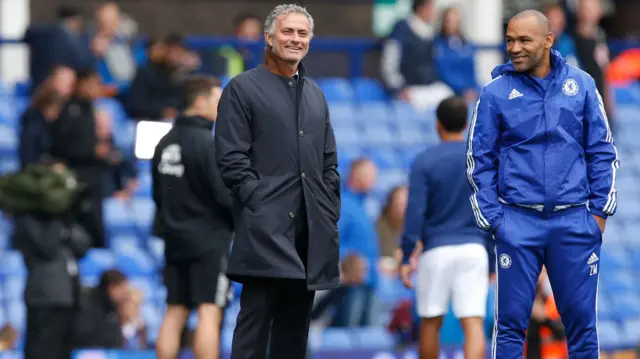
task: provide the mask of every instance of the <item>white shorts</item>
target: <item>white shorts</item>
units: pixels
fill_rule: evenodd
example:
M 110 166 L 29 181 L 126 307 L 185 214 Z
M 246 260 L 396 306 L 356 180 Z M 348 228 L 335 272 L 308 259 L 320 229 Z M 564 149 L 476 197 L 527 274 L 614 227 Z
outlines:
M 438 247 L 425 251 L 420 257 L 417 270 L 416 287 L 417 310 L 420 318 L 431 318 L 445 315 L 449 310 L 449 304 L 452 299 L 454 315 L 458 318 L 477 317 L 485 317 L 489 284 L 488 255 L 484 246 L 476 243 Z

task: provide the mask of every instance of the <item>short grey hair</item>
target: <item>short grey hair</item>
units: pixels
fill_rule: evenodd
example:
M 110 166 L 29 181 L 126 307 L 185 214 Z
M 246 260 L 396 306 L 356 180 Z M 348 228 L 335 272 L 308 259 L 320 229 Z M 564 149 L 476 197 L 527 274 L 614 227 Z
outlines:
M 310 24 L 310 36 L 313 36 L 314 26 L 314 22 L 313 18 L 310 14 L 305 8 L 295 4 L 282 4 L 275 7 L 267 17 L 265 21 L 264 28 L 264 32 L 274 35 L 276 21 L 280 16 L 287 15 L 294 13 L 302 14 L 307 18 Z

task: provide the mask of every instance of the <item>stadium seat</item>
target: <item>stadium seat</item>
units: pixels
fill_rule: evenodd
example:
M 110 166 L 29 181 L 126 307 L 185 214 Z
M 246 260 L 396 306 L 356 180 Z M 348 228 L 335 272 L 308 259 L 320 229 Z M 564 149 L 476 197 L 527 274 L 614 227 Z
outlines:
M 26 276 L 20 275 L 12 275 L 7 277 L 6 277 L 4 285 L 4 291 L 6 291 L 6 298 L 4 299 L 11 300 L 22 300 L 26 283 Z
M 608 271 L 618 270 L 621 269 L 629 269 L 633 267 L 632 259 L 628 252 L 621 248 L 619 249 L 615 249 L 609 246 L 602 248 L 600 259 L 602 268 L 603 266 Z M 611 228 L 607 228 L 607 232 L 608 230 Z
M 0 253 L 0 263 L 3 263 L 0 266 L 0 275 L 18 275 L 22 276 L 26 275 L 26 268 L 24 264 L 23 258 L 21 253 L 15 250 L 7 250 Z
M 129 120 L 125 110 L 122 105 L 117 99 L 111 98 L 101 98 L 96 101 L 95 105 L 97 109 L 105 111 L 109 113 L 113 122 L 114 128 L 123 124 L 130 121 Z
M 113 198 L 108 198 L 103 203 L 105 225 L 112 235 L 124 229 L 130 229 L 133 224 L 131 217 L 131 210 L 128 203 L 119 199 Z
M 341 78 L 324 78 L 322 79 L 318 79 L 317 83 L 323 91 L 326 98 L 328 102 L 348 102 L 353 101 L 354 97 L 354 92 L 352 87 L 348 80 Z
M 352 338 L 350 336 L 348 331 L 343 329 L 333 328 L 328 328 L 323 331 L 321 345 L 323 349 L 328 350 L 347 350 L 353 348 Z
M 351 330 L 351 334 L 355 345 L 360 348 L 373 349 L 387 349 L 393 347 L 394 343 L 394 339 L 385 327 L 375 326 L 376 327 L 356 328 Z
M 80 279 L 82 287 L 89 288 L 93 288 L 98 286 L 100 278 L 99 275 L 81 275 Z
M 354 121 L 363 124 L 365 128 L 371 124 L 388 123 L 396 123 L 395 118 L 388 105 L 386 102 L 367 102 L 355 107 L 353 117 Z
M 615 294 L 617 295 L 612 296 L 612 302 L 618 314 L 618 318 L 636 319 L 640 319 L 640 298 L 637 294 L 630 292 Z
M 30 80 L 25 80 L 27 81 L 20 81 L 15 83 L 14 90 L 14 95 L 17 96 L 25 96 L 23 97 L 29 96 L 31 91 L 30 90 L 32 85 Z
M 20 166 L 19 160 L 18 160 L 17 156 L 1 152 L 3 151 L 0 149 L 0 174 L 4 174 L 14 172 L 19 170 Z M 14 152 L 14 149 L 8 149 L 9 152 Z
M 373 160 L 376 164 L 378 168 L 384 170 L 392 168 L 402 168 L 404 164 L 403 158 L 399 152 L 392 148 L 388 146 L 375 146 L 370 148 L 365 152 L 367 156 Z
M 353 87 L 355 95 L 355 99 L 360 102 L 375 101 L 388 101 L 388 96 L 385 90 L 381 84 L 377 80 L 373 79 L 365 78 L 358 78 L 353 81 Z
M 92 276 L 100 276 L 103 271 L 114 268 L 116 264 L 113 254 L 109 250 L 105 249 L 94 248 L 89 250 L 85 256 L 79 262 L 79 268 L 81 275 Z
M 345 122 L 349 123 L 353 121 L 354 115 L 354 106 L 350 103 L 344 102 L 346 103 L 330 103 L 329 105 L 330 119 L 333 125 L 339 124 Z
M 19 120 L 21 116 L 23 111 L 19 111 L 16 105 L 16 101 L 13 97 L 5 96 L 0 95 L 0 125 L 8 126 L 13 129 L 18 129 Z M 22 110 L 27 107 L 25 107 L 20 109 Z
M 135 197 L 146 197 L 148 198 L 152 196 L 152 177 L 150 171 L 140 171 L 137 177 L 138 183 L 138 187 L 135 192 Z
M 153 301 L 155 293 L 155 287 L 157 286 L 154 280 L 149 276 L 128 276 L 128 279 L 131 286 L 132 287 L 138 290 L 142 293 L 144 302 L 149 302 Z
M 598 322 L 598 330 L 600 345 L 604 348 L 613 348 L 617 346 L 620 342 L 621 336 L 621 331 L 619 327 L 616 322 L 612 321 L 606 321 L 602 320 Z
M 398 136 L 397 140 L 401 146 L 425 146 L 429 143 L 431 138 L 422 130 L 421 126 L 417 123 L 406 123 L 398 126 Z
M 626 347 L 633 347 L 637 346 L 640 341 L 640 319 L 634 319 L 632 320 L 628 320 L 623 323 L 623 335 L 621 335 L 621 341 L 620 345 Z
M 132 201 L 132 207 L 135 224 L 138 231 L 149 232 L 151 229 L 155 215 L 155 204 L 152 199 L 148 198 L 137 198 Z
M 363 140 L 362 132 L 355 123 L 351 122 L 350 123 L 344 122 L 333 123 L 334 134 L 336 142 L 339 147 L 348 146 L 355 146 L 360 145 Z
M 26 307 L 22 299 L 15 299 L 10 301 L 8 306 L 7 321 L 19 331 L 22 332 L 24 331 L 26 323 Z
M 381 124 L 371 123 L 364 127 L 364 131 L 360 135 L 366 141 L 365 143 L 370 146 L 377 146 L 381 148 L 387 148 L 391 146 L 397 139 L 386 124 Z
M 0 125 L 0 153 L 4 156 L 9 155 L 7 154 L 17 153 L 18 143 L 18 135 L 17 131 L 14 126 L 8 125 Z
M 129 276 L 140 276 L 153 274 L 157 268 L 154 261 L 149 253 L 147 253 L 136 245 L 127 245 L 119 248 L 119 250 L 116 255 L 116 267 Z
M 603 280 L 600 284 L 604 290 L 605 289 L 608 293 L 619 295 L 618 294 L 632 291 L 636 287 L 637 283 L 636 277 L 633 272 L 621 269 L 617 270 L 613 269 L 606 269 L 608 270 L 601 273 Z

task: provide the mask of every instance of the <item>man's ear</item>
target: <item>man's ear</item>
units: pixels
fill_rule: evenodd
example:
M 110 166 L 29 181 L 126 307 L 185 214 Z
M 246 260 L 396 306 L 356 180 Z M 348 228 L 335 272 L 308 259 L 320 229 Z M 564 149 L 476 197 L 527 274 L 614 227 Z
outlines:
M 555 39 L 555 35 L 551 32 L 550 32 L 546 35 L 545 40 L 546 38 L 545 47 L 547 49 L 551 49 L 554 43 Z
M 268 48 L 272 48 L 273 37 L 267 32 L 266 31 L 264 35 L 265 39 L 265 42 Z

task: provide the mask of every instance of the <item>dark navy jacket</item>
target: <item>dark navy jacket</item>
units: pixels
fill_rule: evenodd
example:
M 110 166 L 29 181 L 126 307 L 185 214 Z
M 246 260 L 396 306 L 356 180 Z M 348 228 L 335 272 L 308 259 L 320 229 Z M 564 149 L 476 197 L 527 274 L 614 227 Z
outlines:
M 546 93 L 536 80 L 527 74 L 516 72 L 511 63 L 497 66 L 492 73 L 493 80 L 482 90 L 472 119 L 467 150 L 467 175 L 474 193 L 470 198 L 478 226 L 493 233 L 503 219 L 502 202 L 530 207 L 548 213 L 573 205 L 588 203 L 592 213 L 605 218 L 615 213 L 617 202 L 617 192 L 614 186 L 619 159 L 601 97 L 597 90 L 593 78 L 583 71 L 567 64 L 558 52 L 551 50 L 552 69 L 549 86 Z

